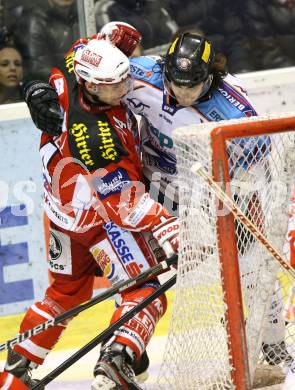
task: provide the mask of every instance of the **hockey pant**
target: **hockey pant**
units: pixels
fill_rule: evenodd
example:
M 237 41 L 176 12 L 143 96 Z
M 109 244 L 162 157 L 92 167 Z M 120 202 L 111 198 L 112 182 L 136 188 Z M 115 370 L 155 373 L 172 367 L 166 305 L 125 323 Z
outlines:
M 49 257 L 48 264 L 52 283 L 46 291 L 44 300 L 33 304 L 24 316 L 20 328 L 21 333 L 66 311 L 88 300 L 92 297 L 95 273 L 99 267 L 102 275 L 106 277 L 113 283 L 128 279 L 139 274 L 163 259 L 163 254 L 149 233 L 136 233 L 125 230 L 110 222 L 99 228 L 93 228 L 83 233 L 68 232 L 58 227 L 51 222 L 50 227 Z M 138 359 L 146 347 L 154 331 L 156 324 L 166 311 L 167 304 L 165 295 L 162 295 L 127 323 L 120 327 L 115 336 L 114 340 L 132 348 Z M 65 329 L 69 320 L 26 340 L 13 348 L 37 364 L 42 364 L 46 356 L 54 346 Z M 118 297 L 117 306 L 111 320 L 111 324 L 155 290 L 159 282 L 155 279 L 134 288 Z

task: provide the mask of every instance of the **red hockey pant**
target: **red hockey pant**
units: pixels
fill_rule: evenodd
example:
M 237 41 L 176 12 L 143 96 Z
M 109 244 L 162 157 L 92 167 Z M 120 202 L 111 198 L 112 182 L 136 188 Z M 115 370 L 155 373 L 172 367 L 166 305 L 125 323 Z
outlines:
M 50 227 L 49 266 L 52 278 L 52 282 L 46 291 L 44 300 L 33 304 L 24 316 L 20 328 L 21 333 L 90 299 L 92 295 L 95 273 L 99 267 L 103 275 L 113 283 L 133 277 L 156 263 L 156 259 L 151 248 L 155 243 L 148 234 L 134 233 L 120 228 L 111 222 L 100 228 L 93 228 L 83 233 L 75 233 L 66 231 L 58 227 L 51 222 Z M 149 342 L 158 321 L 165 313 L 167 304 L 165 295 L 162 295 L 128 322 L 119 328 L 114 340 L 124 344 L 130 346 L 139 358 Z M 17 345 L 14 349 L 38 364 L 42 364 L 44 359 L 56 343 L 68 323 L 64 323 L 53 327 Z M 158 285 L 157 280 L 152 280 L 122 295 L 118 307 L 114 312 L 111 323 L 115 321 L 126 312 L 151 293 Z

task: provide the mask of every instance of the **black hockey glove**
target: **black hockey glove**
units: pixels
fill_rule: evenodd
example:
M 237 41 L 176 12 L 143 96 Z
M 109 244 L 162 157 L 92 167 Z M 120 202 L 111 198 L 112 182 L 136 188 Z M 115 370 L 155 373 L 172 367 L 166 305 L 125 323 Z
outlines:
M 25 85 L 23 92 L 24 92 L 24 99 L 27 104 L 31 114 L 32 119 L 37 128 L 48 134 L 52 136 L 60 135 L 62 131 L 63 115 L 60 109 L 57 93 L 51 85 L 44 82 L 36 80 L 29 83 Z

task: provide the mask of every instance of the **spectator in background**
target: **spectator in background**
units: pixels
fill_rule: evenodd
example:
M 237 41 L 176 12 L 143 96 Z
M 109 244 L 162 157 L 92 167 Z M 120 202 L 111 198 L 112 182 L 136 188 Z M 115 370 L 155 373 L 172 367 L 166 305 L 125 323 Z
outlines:
M 159 45 L 168 44 L 178 27 L 174 20 L 173 20 L 164 6 L 162 0 L 98 0 L 95 5 L 95 14 L 97 30 L 98 31 L 107 23 L 111 21 L 120 21 L 128 23 L 135 27 L 142 35 L 142 43 L 143 49 L 148 49 Z
M 242 3 L 241 12 L 247 33 L 250 48 L 254 62 L 255 70 L 270 69 L 291 66 L 295 66 L 295 0 L 247 0 Z
M 8 44 L 0 45 L 0 104 L 12 103 L 22 101 L 21 89 L 20 85 L 23 77 L 23 73 L 22 58 L 20 53 L 17 48 Z
M 22 55 L 25 70 L 28 65 L 29 58 L 28 47 L 28 35 L 29 21 L 31 17 L 33 10 L 41 7 L 42 0 L 33 0 L 35 1 L 27 0 L 0 0 L 2 4 L 3 8 L 3 25 L 7 26 L 8 29 L 13 37 L 13 41 L 14 45 L 18 48 Z
M 76 0 L 46 0 L 40 7 L 35 9 L 31 17 L 29 24 L 29 33 L 28 44 L 31 66 L 30 73 L 31 77 L 47 80 L 53 66 L 58 66 L 63 60 L 64 54 L 79 36 L 78 16 L 76 4 Z
M 239 16 L 237 3 L 229 0 L 188 0 L 184 2 L 177 0 L 165 0 L 165 5 L 169 12 L 174 11 L 173 15 L 179 27 L 185 30 L 197 29 L 203 31 L 206 36 L 213 44 L 217 52 L 222 52 L 227 57 L 228 65 L 228 69 L 230 73 L 239 73 L 252 70 L 253 66 L 251 62 L 246 43 L 245 32 L 243 28 L 242 22 Z M 242 4 L 244 7 L 248 0 Z

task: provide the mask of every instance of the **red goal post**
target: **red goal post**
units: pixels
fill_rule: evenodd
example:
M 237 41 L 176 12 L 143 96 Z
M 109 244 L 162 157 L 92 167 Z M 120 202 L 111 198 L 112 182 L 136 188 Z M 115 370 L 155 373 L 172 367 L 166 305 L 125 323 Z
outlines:
M 165 388 L 168 383 L 170 388 L 231 389 L 251 389 L 257 364 L 261 358 L 261 345 L 266 343 L 274 345 L 284 343 L 289 352 L 295 345 L 295 328 L 291 323 L 284 329 L 284 313 L 292 280 L 255 238 L 215 197 L 206 182 L 190 173 L 191 166 L 196 162 L 200 162 L 206 171 L 239 206 L 247 216 L 279 251 L 283 252 L 288 224 L 288 211 L 295 174 L 295 113 L 278 116 L 257 117 L 191 126 L 178 129 L 174 132 L 174 141 L 178 164 L 179 178 L 181 241 L 176 294 L 167 345 L 159 378 L 159 386 Z M 281 323 L 277 339 L 271 323 L 275 321 Z M 208 351 L 211 342 L 213 352 Z M 278 357 L 274 351 L 274 359 Z
M 233 365 L 235 369 L 232 373 L 233 380 L 239 390 L 250 389 L 251 383 L 249 372 L 246 339 L 243 310 L 240 309 L 243 307 L 240 282 L 238 267 L 238 253 L 235 241 L 235 227 L 233 213 L 228 214 L 217 218 L 217 227 L 220 237 L 222 232 L 224 239 L 219 240 L 220 256 L 220 260 L 222 264 L 225 295 L 225 300 L 229 308 L 228 313 L 228 331 L 231 336 L 231 349 Z M 279 118 L 267 119 L 267 128 L 264 120 L 230 124 L 223 127 L 216 127 L 211 133 L 212 150 L 213 154 L 212 169 L 213 177 L 218 183 L 230 183 L 229 171 L 230 172 L 227 154 L 226 141 L 238 137 L 255 137 L 267 134 L 295 131 L 295 114 L 287 118 Z M 235 259 L 233 265 L 231 259 Z M 234 347 L 240 345 L 240 349 Z

